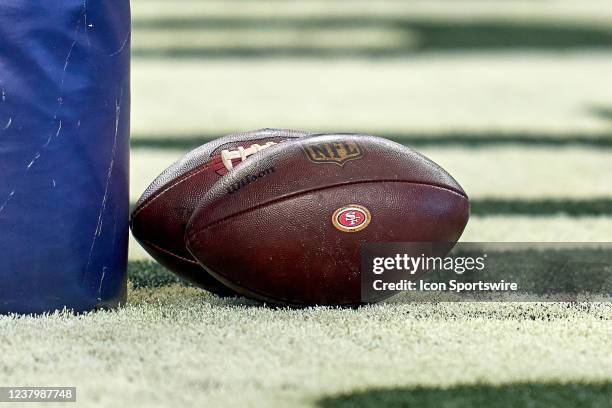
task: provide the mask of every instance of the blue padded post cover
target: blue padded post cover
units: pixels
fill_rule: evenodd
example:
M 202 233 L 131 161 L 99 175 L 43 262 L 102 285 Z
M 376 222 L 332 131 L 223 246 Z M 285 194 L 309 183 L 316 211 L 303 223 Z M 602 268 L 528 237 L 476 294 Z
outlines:
M 76 311 L 115 306 L 125 300 L 127 251 L 129 124 L 130 89 L 129 84 L 130 24 L 129 0 L 96 1 L 84 0 L 1 0 L 0 5 L 0 313 L 39 313 L 67 307 Z

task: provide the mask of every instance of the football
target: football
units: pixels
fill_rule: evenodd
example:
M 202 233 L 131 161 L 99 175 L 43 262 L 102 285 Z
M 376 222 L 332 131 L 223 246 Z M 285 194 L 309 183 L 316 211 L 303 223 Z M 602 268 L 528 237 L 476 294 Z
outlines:
M 362 303 L 360 287 L 360 244 L 368 242 L 457 242 L 469 218 L 469 203 L 465 191 L 445 170 L 419 153 L 395 142 L 368 135 L 352 134 L 313 135 L 273 146 L 259 153 L 257 160 L 248 161 L 225 176 L 207 192 L 195 209 L 187 225 L 185 238 L 189 251 L 211 274 L 237 293 L 272 304 L 297 306 L 320 305 L 357 305 Z
M 306 132 L 284 129 L 261 129 L 253 131 L 228 135 L 203 145 L 187 154 L 159 175 L 145 191 L 138 201 L 131 214 L 130 225 L 134 237 L 154 259 L 170 270 L 200 287 L 220 295 L 229 295 L 234 293 L 203 270 L 186 249 L 184 241 L 185 228 L 196 204 L 220 178 L 249 157 L 277 143 L 307 135 Z

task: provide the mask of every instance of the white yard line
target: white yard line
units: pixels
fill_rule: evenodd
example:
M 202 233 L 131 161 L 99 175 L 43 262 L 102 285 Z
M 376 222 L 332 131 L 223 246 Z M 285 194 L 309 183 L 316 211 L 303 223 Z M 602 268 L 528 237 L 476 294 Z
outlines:
M 475 216 L 471 218 L 461 238 L 462 241 L 471 242 L 612 242 L 612 217 L 583 217 L 573 218 L 565 216 L 534 217 L 524 216 L 497 216 L 479 217 Z
M 612 81 L 607 80 L 612 72 L 612 52 L 549 52 L 463 53 L 425 55 L 396 60 L 331 60 L 317 61 L 283 59 L 277 60 L 133 60 L 133 134 L 147 136 L 247 129 L 265 127 L 289 127 L 319 130 L 376 130 L 390 132 L 422 131 L 427 132 L 485 131 L 572 132 L 611 131 L 611 119 L 597 114 L 598 109 L 612 109 Z
M 190 0 L 181 0 L 179 8 L 176 2 L 169 2 L 165 0 L 132 0 L 133 16 L 136 21 L 155 19 L 161 16 L 177 18 L 184 17 L 209 17 L 213 18 L 226 17 L 254 19 L 264 17 L 341 17 L 345 18 L 364 17 L 378 17 L 443 18 L 459 20 L 488 19 L 498 19 L 544 20 L 597 21 L 604 22 L 612 20 L 612 11 L 607 0 L 552 0 L 544 2 L 526 0 L 510 1 L 470 0 L 458 2 L 454 0 L 414 1 L 395 1 L 391 0 L 377 1 L 362 0 L 342 1 L 317 0 L 282 2 L 271 0 L 252 2 L 236 2 L 221 0 L 212 1 Z

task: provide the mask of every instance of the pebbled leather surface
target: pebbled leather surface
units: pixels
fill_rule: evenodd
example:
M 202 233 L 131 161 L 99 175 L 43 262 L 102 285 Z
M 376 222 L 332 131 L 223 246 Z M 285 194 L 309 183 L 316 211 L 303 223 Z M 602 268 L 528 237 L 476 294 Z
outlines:
M 242 146 L 246 147 L 256 143 L 279 142 L 308 135 L 307 132 L 285 129 L 261 129 L 253 131 L 232 134 L 212 141 L 191 151 L 160 174 L 145 191 L 131 214 L 130 223 L 133 235 L 146 250 L 159 262 L 167 268 L 205 289 L 221 295 L 234 294 L 203 270 L 186 249 L 184 239 L 185 226 L 197 202 L 201 200 L 205 194 L 227 171 L 221 161 L 220 152 L 225 149 L 232 149 Z M 237 160 L 233 172 L 244 164 Z M 246 160 L 254 160 L 262 151 Z
M 272 303 L 296 305 L 344 305 L 360 303 L 359 247 L 362 242 L 457 242 L 469 218 L 469 201 L 461 186 L 443 169 L 422 155 L 399 144 L 369 135 L 336 134 L 332 135 L 317 135 L 271 147 L 259 155 L 257 161 L 248 162 L 222 178 L 204 197 L 195 210 L 187 226 L 185 239 L 189 250 L 209 272 L 238 293 Z M 349 204 L 363 205 L 371 212 L 372 221 L 365 229 L 354 233 L 341 232 L 332 225 L 331 216 L 336 209 Z M 343 144 L 359 145 L 360 156 L 341 165 L 335 162 L 314 162 L 306 152 L 315 148 L 335 146 L 341 151 Z

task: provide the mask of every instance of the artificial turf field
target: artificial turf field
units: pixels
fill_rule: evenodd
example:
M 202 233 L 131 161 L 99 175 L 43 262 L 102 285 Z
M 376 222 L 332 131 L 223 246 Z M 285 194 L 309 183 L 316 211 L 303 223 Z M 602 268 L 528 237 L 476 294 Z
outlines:
M 569 1 L 361 2 L 321 1 L 295 2 L 134 0 L 131 196 L 132 203 L 159 172 L 191 148 L 228 132 L 265 127 L 291 127 L 317 131 L 362 131 L 390 137 L 420 150 L 453 174 L 471 197 L 473 215 L 462 239 L 466 241 L 558 241 L 579 242 L 610 242 L 612 235 L 612 10 L 605 1 Z M 80 315 L 60 314 L 44 317 L 0 317 L 0 385 L 77 385 L 79 406 L 318 407 L 460 407 L 483 406 L 520 407 L 609 407 L 612 403 L 612 306 L 608 303 L 409 303 L 401 299 L 357 309 L 276 310 L 242 299 L 221 299 L 182 283 L 151 261 L 133 241 L 130 250 L 128 305 L 120 309 Z

